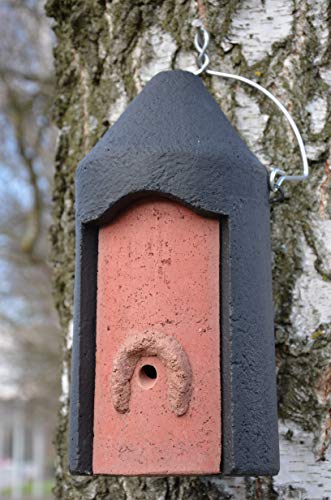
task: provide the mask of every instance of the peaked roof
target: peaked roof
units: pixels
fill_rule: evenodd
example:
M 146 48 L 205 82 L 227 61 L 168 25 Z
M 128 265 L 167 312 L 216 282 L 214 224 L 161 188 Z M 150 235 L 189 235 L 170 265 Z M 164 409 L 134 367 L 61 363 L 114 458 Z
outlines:
M 242 185 L 243 189 L 250 184 L 250 179 L 256 177 L 266 182 L 267 171 L 247 146 L 222 112 L 218 104 L 204 86 L 201 79 L 189 72 L 179 70 L 159 73 L 147 84 L 143 90 L 130 104 L 121 116 L 80 163 L 77 173 L 77 192 L 82 194 L 84 204 L 89 204 L 80 187 L 93 198 L 99 190 L 99 196 L 107 188 L 107 197 L 115 202 L 119 197 L 134 191 L 153 190 L 157 187 L 176 196 L 168 182 L 171 177 L 178 177 L 177 181 L 182 183 L 195 178 L 196 188 L 203 180 L 220 184 Z M 106 188 L 106 177 L 112 177 L 112 184 Z M 93 188 L 91 181 L 92 174 L 95 179 Z
M 110 128 L 97 144 L 90 154 L 102 153 L 109 148 L 114 152 L 124 148 L 127 152 L 131 150 L 170 151 L 195 152 L 200 155 L 207 155 L 214 154 L 227 156 L 228 160 L 237 163 L 237 151 L 240 150 L 241 158 L 247 155 L 253 164 L 257 160 L 221 110 L 219 105 L 207 90 L 200 78 L 187 71 L 177 70 L 158 73 L 152 79 L 130 104 L 114 125 Z

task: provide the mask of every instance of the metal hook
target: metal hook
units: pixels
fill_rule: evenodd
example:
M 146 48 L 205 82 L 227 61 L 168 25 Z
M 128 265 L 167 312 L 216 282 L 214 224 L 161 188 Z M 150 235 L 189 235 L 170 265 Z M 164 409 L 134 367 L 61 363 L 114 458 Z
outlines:
M 209 56 L 206 52 L 209 44 L 210 37 L 208 32 L 200 20 L 197 20 L 192 23 L 197 29 L 194 39 L 194 43 L 199 55 L 198 56 L 198 61 L 199 69 L 195 73 L 197 76 L 206 70 L 210 62 Z M 202 40 L 200 39 L 202 34 Z
M 303 173 L 300 175 L 288 175 L 282 170 L 278 168 L 272 168 L 269 179 L 270 189 L 274 192 L 278 192 L 284 181 L 299 181 L 307 179 L 309 175 L 309 166 L 304 144 L 302 137 L 294 120 L 289 112 L 284 106 L 276 97 L 263 87 L 257 83 L 247 78 L 240 76 L 208 69 L 208 67 L 210 60 L 206 51 L 208 47 L 210 38 L 208 31 L 203 25 L 202 20 L 196 20 L 193 23 L 197 30 L 194 40 L 195 47 L 198 52 L 198 63 L 199 69 L 193 74 L 199 75 L 205 72 L 209 75 L 232 79 L 245 83 L 260 91 L 275 103 L 285 116 L 289 123 L 298 143 L 301 156 Z
M 269 203 L 272 204 L 279 203 L 284 201 L 285 199 L 285 194 L 282 188 L 279 187 L 275 193 L 277 193 L 271 197 L 270 196 Z

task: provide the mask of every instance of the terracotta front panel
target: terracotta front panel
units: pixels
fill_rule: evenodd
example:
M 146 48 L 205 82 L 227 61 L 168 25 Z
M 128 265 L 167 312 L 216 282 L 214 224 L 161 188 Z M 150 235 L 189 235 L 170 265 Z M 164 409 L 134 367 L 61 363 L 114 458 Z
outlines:
M 203 474 L 220 472 L 221 450 L 220 337 L 219 261 L 220 251 L 220 229 L 218 220 L 205 218 L 178 204 L 167 200 L 153 199 L 133 204 L 110 224 L 99 229 L 96 374 L 95 387 L 93 472 L 97 474 L 113 474 L 128 475 Z

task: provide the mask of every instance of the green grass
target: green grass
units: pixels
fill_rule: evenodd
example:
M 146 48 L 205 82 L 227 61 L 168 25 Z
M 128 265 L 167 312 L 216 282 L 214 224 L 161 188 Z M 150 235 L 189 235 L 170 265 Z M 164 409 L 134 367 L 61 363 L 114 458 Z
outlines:
M 54 485 L 54 483 L 52 479 L 48 479 L 50 480 L 43 481 L 43 494 L 48 496 L 51 495 L 52 489 Z M 29 481 L 22 485 L 22 493 L 23 497 L 26 496 L 31 496 L 32 494 L 32 481 Z M 13 490 L 9 487 L 0 490 L 0 494 L 3 496 L 10 496 L 12 491 Z

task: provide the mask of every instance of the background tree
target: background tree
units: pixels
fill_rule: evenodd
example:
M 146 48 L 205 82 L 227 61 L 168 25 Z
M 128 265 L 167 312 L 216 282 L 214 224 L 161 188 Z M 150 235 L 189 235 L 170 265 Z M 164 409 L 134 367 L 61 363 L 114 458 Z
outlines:
M 216 478 L 87 478 L 69 476 L 67 465 L 68 366 L 70 357 L 74 264 L 74 174 L 78 162 L 96 142 L 153 75 L 160 71 L 175 68 L 194 69 L 193 30 L 191 23 L 198 15 L 198 6 L 195 0 L 88 0 L 47 0 L 47 14 L 55 19 L 54 28 L 58 40 L 55 55 L 57 88 L 54 115 L 60 134 L 56 160 L 52 237 L 55 297 L 65 338 L 64 387 L 57 437 L 58 458 L 56 496 L 60 499 L 105 499 L 302 498 L 322 499 L 331 493 L 331 474 L 327 459 L 331 422 L 330 403 L 331 381 L 330 349 L 331 233 L 329 192 L 330 170 L 330 94 L 331 78 L 329 21 L 331 13 L 328 0 L 231 0 L 198 2 L 212 36 L 210 50 L 213 68 L 244 75 L 258 81 L 276 95 L 292 112 L 304 136 L 312 170 L 309 182 L 286 187 L 288 197 L 284 203 L 272 209 L 274 265 L 273 269 L 275 309 L 282 464 L 281 474 L 275 478 L 224 479 Z M 300 162 L 295 140 L 271 102 L 251 88 L 203 75 L 204 82 L 252 149 L 267 166 L 275 165 L 292 173 L 298 170 Z
M 54 88 L 52 50 L 54 37 L 43 9 L 43 0 L 30 0 L 16 1 L 1 1 L 0 8 L 0 30 L 1 34 L 0 63 L 0 261 L 1 276 L 0 287 L 0 322 L 1 362 L 4 366 L 1 384 L 12 383 L 21 397 L 36 398 L 53 415 L 56 407 L 59 390 L 59 370 L 60 342 L 59 327 L 51 292 L 51 267 L 48 261 L 48 229 L 50 222 L 51 187 L 53 174 L 52 166 L 56 137 L 56 130 L 49 120 Z

